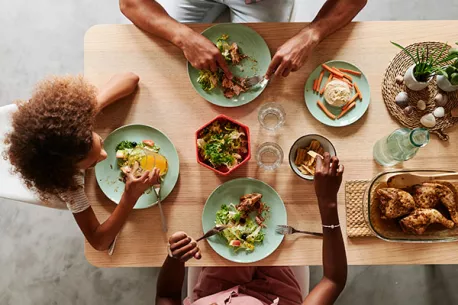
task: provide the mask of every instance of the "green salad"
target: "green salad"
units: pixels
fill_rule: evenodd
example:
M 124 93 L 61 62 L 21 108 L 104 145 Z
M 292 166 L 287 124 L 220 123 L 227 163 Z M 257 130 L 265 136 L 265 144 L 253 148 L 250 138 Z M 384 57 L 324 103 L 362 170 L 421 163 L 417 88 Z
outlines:
M 248 145 L 247 136 L 242 128 L 228 121 L 218 121 L 220 120 L 214 122 L 209 126 L 203 129 L 198 136 L 197 145 L 200 155 L 204 161 L 214 168 L 228 167 L 226 169 L 231 169 L 242 161 L 246 156 L 248 152 Z
M 229 226 L 219 234 L 227 240 L 229 246 L 234 248 L 235 252 L 241 249 L 251 252 L 255 249 L 256 245 L 264 241 L 265 234 L 263 229 L 265 228 L 264 222 L 270 209 L 261 201 L 262 195 L 255 193 L 241 197 L 241 202 L 237 205 L 232 204 L 227 205 L 223 204 L 220 209 L 216 214 L 215 225 L 225 225 Z
M 232 98 L 239 95 L 243 92 L 245 92 L 249 89 L 245 83 L 247 78 L 234 76 L 232 79 L 228 79 L 219 67 L 217 71 L 213 72 L 208 70 L 200 70 L 197 81 L 201 86 L 203 90 L 209 92 L 218 87 L 220 87 L 226 98 Z M 239 65 L 243 59 L 248 58 L 248 56 L 242 53 L 237 43 L 228 41 L 229 37 L 227 34 L 222 34 L 217 40 L 216 45 L 228 65 L 233 66 Z
M 119 143 L 115 148 L 116 152 L 117 164 L 121 173 L 121 180 L 125 182 L 127 172 L 128 173 L 132 173 L 136 177 L 140 177 L 145 170 L 152 170 L 153 166 L 161 170 L 161 174 L 165 174 L 167 169 L 167 165 L 166 161 L 161 163 L 158 159 L 160 148 L 151 140 L 144 140 L 140 143 L 125 140 Z

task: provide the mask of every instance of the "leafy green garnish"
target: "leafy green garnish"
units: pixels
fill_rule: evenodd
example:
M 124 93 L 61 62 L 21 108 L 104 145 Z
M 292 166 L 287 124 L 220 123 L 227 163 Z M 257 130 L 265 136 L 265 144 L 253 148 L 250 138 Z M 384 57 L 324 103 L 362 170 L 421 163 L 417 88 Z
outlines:
M 197 82 L 201 85 L 202 89 L 206 91 L 210 91 L 214 89 L 217 86 L 219 78 L 217 73 L 216 72 L 212 72 L 208 70 L 200 70 L 199 72 L 199 76 L 197 80 Z
M 225 166 L 231 168 L 238 164 L 241 160 L 243 154 L 247 153 L 247 142 L 245 133 L 238 127 L 231 123 L 221 124 L 218 120 L 211 125 L 203 130 L 200 134 L 197 143 L 200 155 L 214 167 L 217 168 L 221 166 Z
M 138 143 L 125 140 L 121 142 L 117 145 L 115 150 L 117 151 L 127 149 L 131 149 L 136 147 Z

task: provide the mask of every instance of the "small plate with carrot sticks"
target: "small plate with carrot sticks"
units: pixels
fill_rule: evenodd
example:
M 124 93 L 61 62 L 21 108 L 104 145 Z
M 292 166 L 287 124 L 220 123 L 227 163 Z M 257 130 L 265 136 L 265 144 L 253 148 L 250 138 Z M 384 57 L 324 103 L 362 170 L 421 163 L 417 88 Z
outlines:
M 370 88 L 367 79 L 360 69 L 348 62 L 335 60 L 337 61 L 329 61 L 317 67 L 311 74 L 306 82 L 305 91 L 305 102 L 309 110 L 314 117 L 325 125 L 337 127 L 342 127 L 352 124 L 362 117 L 367 110 L 370 102 Z

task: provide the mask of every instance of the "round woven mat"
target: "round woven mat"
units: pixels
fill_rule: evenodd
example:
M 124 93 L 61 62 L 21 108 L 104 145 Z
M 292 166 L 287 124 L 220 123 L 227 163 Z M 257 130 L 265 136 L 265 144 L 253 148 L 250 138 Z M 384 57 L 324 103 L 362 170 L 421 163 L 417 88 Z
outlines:
M 403 76 L 409 67 L 414 63 L 411 57 L 401 50 L 393 59 L 390 63 L 386 71 L 382 85 L 382 96 L 390 114 L 393 117 L 402 125 L 409 128 L 423 127 L 420 122 L 421 117 L 426 114 L 430 113 L 436 108 L 434 98 L 438 92 L 448 96 L 448 104 L 444 106 L 446 115 L 442 118 L 436 118 L 437 123 L 435 127 L 429 129 L 431 133 L 435 133 L 443 140 L 448 140 L 448 135 L 443 131 L 458 122 L 458 118 L 451 117 L 450 110 L 458 106 L 458 91 L 446 93 L 439 89 L 436 84 L 435 76 L 426 89 L 419 91 L 415 91 L 408 89 L 404 84 L 398 85 L 395 80 L 397 75 Z M 402 109 L 395 103 L 395 98 L 400 91 L 408 92 L 409 99 L 409 105 L 416 106 L 418 100 L 424 100 L 427 105 L 426 110 L 422 111 L 416 109 L 414 113 L 410 116 L 405 116 Z M 429 54 L 439 49 L 438 52 L 443 48 L 444 44 L 439 42 L 423 42 L 410 45 L 405 48 L 415 55 L 417 47 L 429 48 Z M 447 45 L 442 58 L 446 57 L 451 46 Z

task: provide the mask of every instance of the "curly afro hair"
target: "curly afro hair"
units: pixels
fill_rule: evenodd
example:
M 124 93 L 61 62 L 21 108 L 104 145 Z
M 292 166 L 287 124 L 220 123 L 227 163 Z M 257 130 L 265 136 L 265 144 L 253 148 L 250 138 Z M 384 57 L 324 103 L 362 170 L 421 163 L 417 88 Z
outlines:
M 88 155 L 92 147 L 92 135 L 94 119 L 96 114 L 96 89 L 79 77 L 65 76 L 63 77 L 52 77 L 37 84 L 36 88 L 30 100 L 26 102 L 22 101 L 18 102 L 18 110 L 13 114 L 12 121 L 13 131 L 6 136 L 5 142 L 7 146 L 6 155 L 13 166 L 14 172 L 19 174 L 24 181 L 27 187 L 37 192 L 41 198 L 47 198 L 49 194 L 57 195 L 66 191 L 76 190 L 77 186 L 73 176 L 78 173 L 77 163 Z

